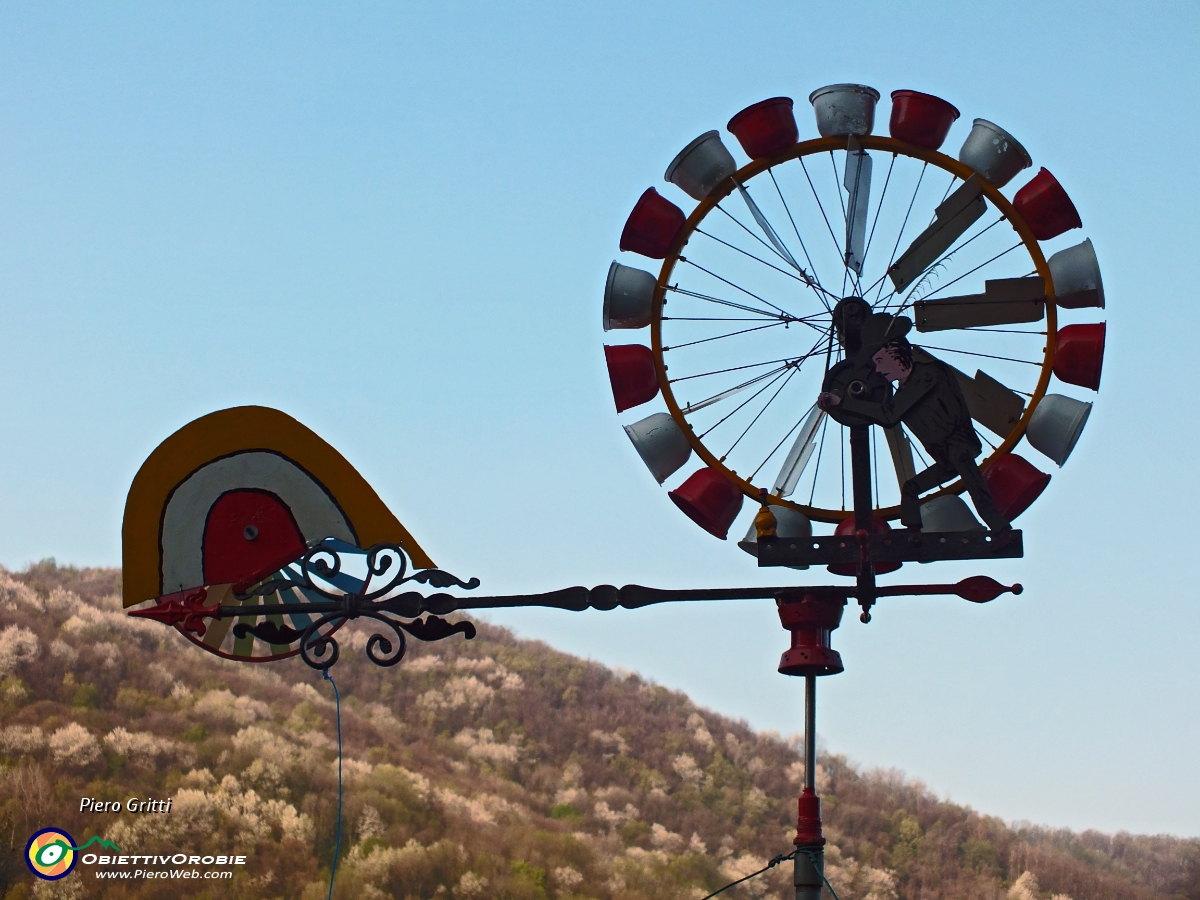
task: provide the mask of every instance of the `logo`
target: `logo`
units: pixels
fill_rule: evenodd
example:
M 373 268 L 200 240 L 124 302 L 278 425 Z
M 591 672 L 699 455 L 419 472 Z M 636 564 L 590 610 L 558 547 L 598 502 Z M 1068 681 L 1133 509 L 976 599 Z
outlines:
M 27 844 L 25 855 L 27 866 L 38 877 L 45 880 L 58 880 L 69 874 L 74 868 L 78 860 L 73 838 L 65 831 L 55 828 L 44 828 L 32 835 Z
M 103 847 L 120 852 L 120 847 L 95 835 L 81 847 L 75 846 L 73 837 L 63 830 L 55 828 L 46 828 L 38 831 L 27 842 L 25 858 L 28 867 L 36 876 L 44 880 L 58 880 L 71 873 L 79 859 L 78 852 L 98 842 Z

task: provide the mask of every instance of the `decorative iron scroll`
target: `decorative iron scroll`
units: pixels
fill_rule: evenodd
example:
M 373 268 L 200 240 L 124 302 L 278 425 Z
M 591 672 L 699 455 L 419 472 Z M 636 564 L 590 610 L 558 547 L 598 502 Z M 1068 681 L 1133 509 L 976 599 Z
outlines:
M 419 617 L 431 609 L 453 611 L 456 598 L 440 593 L 428 595 L 400 589 L 411 582 L 438 588 L 456 587 L 472 591 L 481 584 L 476 577 L 466 581 L 435 567 L 411 572 L 405 550 L 394 544 L 377 544 L 365 550 L 327 538 L 259 584 L 224 586 L 218 595 L 236 600 L 240 605 L 215 604 L 215 586 L 198 587 L 162 597 L 154 606 L 130 611 L 130 615 L 154 619 L 177 628 L 192 640 L 203 638 L 211 623 L 205 620 L 242 619 L 231 630 L 237 639 L 254 638 L 282 651 L 270 658 L 299 654 L 306 664 L 316 669 L 327 669 L 339 661 L 340 647 L 332 633 L 345 622 L 361 618 L 370 618 L 383 625 L 368 638 L 365 648 L 367 658 L 376 665 L 388 667 L 398 664 L 406 652 L 406 633 L 421 641 L 437 641 L 460 633 L 470 640 L 477 632 L 472 622 L 452 623 L 434 614 Z M 258 604 L 257 599 L 286 597 L 292 602 Z M 349 572 L 351 557 L 359 557 L 358 573 Z M 283 622 L 285 615 L 293 624 Z

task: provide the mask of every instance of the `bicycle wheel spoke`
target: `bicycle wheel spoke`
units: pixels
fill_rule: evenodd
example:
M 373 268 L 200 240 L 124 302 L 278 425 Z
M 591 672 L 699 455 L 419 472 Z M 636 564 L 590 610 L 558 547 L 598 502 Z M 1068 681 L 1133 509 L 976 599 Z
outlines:
M 715 208 L 722 213 L 750 236 L 777 256 L 784 262 L 803 274 L 803 270 L 798 266 L 784 246 L 776 246 L 761 237 L 752 230 L 748 226 L 718 203 Z M 773 230 L 765 220 L 759 224 L 770 239 Z M 761 216 L 761 212 L 757 215 Z
M 748 208 L 770 243 L 755 233 L 739 219 L 719 204 L 715 207 L 740 228 L 793 268 L 799 273 L 799 277 L 785 270 L 778 270 L 803 283 L 817 293 L 826 309 L 831 308 L 821 295 L 826 294 L 832 295 L 802 267 L 797 263 L 778 235 L 776 231 L 744 188 L 739 183 L 738 187 Z M 741 249 L 709 234 L 704 234 L 709 237 L 724 243 L 734 249 Z
M 929 460 L 925 456 L 920 447 L 919 442 L 913 444 L 910 440 L 910 447 L 915 450 L 919 458 L 921 459 L 923 468 L 929 468 L 931 464 Z
M 924 296 L 921 300 L 928 300 L 936 294 L 1005 256 L 1015 250 L 1023 246 L 1023 242 L 1019 242 L 952 280 L 944 284 L 935 290 Z
M 800 246 L 812 273 L 816 288 L 820 293 L 833 295 L 823 287 L 817 271 L 797 226 L 789 206 L 786 201 L 779 186 L 772 169 L 767 169 L 768 173 L 791 224 Z M 826 302 L 826 308 L 828 312 L 830 308 Z M 821 301 L 825 303 L 823 296 Z
M 798 321 L 805 317 L 795 317 L 772 304 L 768 304 L 774 311 L 761 310 L 746 305 L 681 288 L 676 285 L 665 288 L 670 291 L 685 296 L 721 305 L 771 318 L 777 318 L 781 316 Z
M 777 381 L 783 377 L 783 373 L 790 367 L 785 367 L 777 372 L 758 390 L 702 433 L 696 436 L 701 439 L 706 437 L 718 427 L 726 422 L 734 415 L 771 387 Z
M 1011 329 L 996 328 L 988 326 L 968 326 L 958 330 L 977 332 L 994 333 L 1037 335 L 1045 336 L 1049 333 L 1045 331 L 1038 331 Z
M 825 374 L 828 375 L 831 365 L 833 355 L 834 339 L 834 330 L 831 326 L 827 339 L 828 342 L 825 357 Z
M 945 347 L 937 347 L 924 344 L 919 345 L 924 349 L 935 350 L 982 358 L 986 358 L 1023 364 L 1041 367 L 1042 361 L 1034 361 L 1005 356 L 988 354 Z
M 902 239 L 925 174 L 928 168 L 927 161 L 922 167 L 903 221 L 883 275 L 867 289 L 868 294 L 872 288 L 878 287 L 876 299 L 872 305 L 877 305 L 889 272 L 895 259 L 895 255 Z
M 682 256 L 678 260 L 685 264 L 689 265 L 751 297 L 767 306 L 771 307 L 786 315 L 791 315 L 777 305 L 754 293 L 698 264 Z
M 671 346 L 663 346 L 663 352 L 680 349 L 719 340 L 776 327 L 785 324 L 784 322 L 772 322 L 772 323 L 726 333 Z
M 752 312 L 764 317 L 776 319 L 777 323 L 787 325 L 794 323 L 804 325 L 815 330 L 823 330 L 812 322 L 823 318 L 824 314 L 818 313 L 808 316 L 796 316 L 736 285 L 702 267 L 681 257 L 681 261 L 687 263 L 752 296 L 779 312 L 774 313 L 714 297 L 674 286 L 668 286 L 667 290 L 683 295 L 748 312 Z M 663 321 L 669 321 L 672 317 L 663 316 Z M 680 321 L 683 317 L 673 317 Z
M 789 367 L 790 363 L 759 375 L 734 387 L 722 391 L 706 399 L 695 404 L 687 404 L 681 409 L 685 413 L 694 413 L 713 405 L 763 381 L 784 372 Z
M 813 197 L 817 204 L 839 257 L 844 259 L 844 253 L 838 242 L 823 206 L 804 162 L 803 156 L 798 159 L 800 163 L 811 190 Z
M 759 420 L 762 416 L 784 389 L 796 372 L 793 370 L 783 381 L 775 392 L 767 401 L 759 412 L 755 416 L 721 458 L 722 461 L 728 457 Z
M 808 359 L 820 354 L 819 347 L 832 334 L 833 328 L 832 323 L 826 328 L 821 330 L 818 338 L 806 353 L 796 358 L 796 367 L 798 371 Z
M 734 181 L 739 193 L 752 216 L 778 254 L 794 268 L 807 276 L 803 269 L 796 261 L 790 251 L 783 243 L 776 231 L 743 185 Z
M 925 282 L 936 275 L 938 271 L 946 270 L 946 264 L 958 253 L 1004 221 L 1004 217 L 1002 216 L 987 227 L 979 230 L 957 246 L 952 248 L 931 263 L 920 280 L 908 292 L 908 296 L 901 305 L 906 307 L 911 305 L 913 296 L 924 286 Z M 893 290 L 883 300 L 883 307 L 885 311 L 891 305 L 893 296 L 899 296 L 899 290 Z M 935 292 L 923 295 L 920 299 L 925 300 Z M 990 259 L 989 263 L 995 261 Z M 972 272 L 967 272 L 968 276 Z
M 761 317 L 698 317 L 676 316 L 662 316 L 662 321 L 722 322 L 736 322 L 761 321 Z M 802 320 L 780 317 L 780 322 L 784 324 L 798 323 Z
M 759 257 L 741 248 L 697 227 L 695 232 L 711 239 L 752 259 L 778 272 L 807 285 L 809 284 L 806 280 Z
M 864 265 L 872 243 L 874 235 L 887 191 L 898 154 L 893 153 L 889 165 L 885 180 L 877 205 L 876 211 L 862 256 Z M 866 291 L 869 292 L 870 286 Z
M 786 457 L 771 491 L 781 498 L 789 497 L 795 489 L 814 451 L 817 432 L 825 417 L 825 412 L 814 405 L 807 413 L 802 426 L 791 449 Z M 776 449 L 783 444 L 782 440 Z
M 819 473 L 826 433 L 830 420 L 827 416 L 821 429 L 821 437 L 816 455 L 817 461 L 815 466 L 811 490 L 810 491 L 809 503 L 810 507 L 814 502 L 816 486 Z
M 742 384 L 718 393 L 707 399 L 696 404 L 688 404 L 681 410 L 686 413 L 693 413 L 707 407 L 715 404 L 741 391 L 790 368 L 797 372 L 801 369 L 805 361 L 817 354 L 817 347 L 826 339 L 823 331 L 817 341 L 810 347 L 808 352 L 800 356 L 788 358 L 780 368 L 758 375 Z M 686 376 L 678 381 L 701 377 L 715 373 L 702 373 L 694 376 Z M 736 367 L 730 371 L 743 367 Z M 768 363 L 754 365 L 764 365 Z
M 802 361 L 804 357 L 788 357 L 757 363 L 749 364 L 704 372 L 673 379 L 669 379 L 669 383 L 674 384 L 719 374 L 724 374 L 735 371 L 740 371 L 751 368 L 782 363 L 790 363 Z
M 804 416 L 788 430 L 780 440 L 767 455 L 765 459 L 756 467 L 747 479 L 752 483 L 754 479 L 762 469 L 795 431 L 799 428 L 804 421 Z
M 836 191 L 843 214 L 843 224 L 848 226 L 849 222 L 846 203 L 841 192 L 842 186 L 838 179 L 834 153 L 831 149 L 829 156 Z M 843 269 L 843 280 L 841 292 L 845 297 L 848 283 L 853 284 L 853 272 L 849 264 L 850 248 L 848 240 L 843 245 L 842 265 Z M 846 234 L 849 235 L 848 228 Z
M 986 212 L 987 205 L 978 176 L 973 176 L 937 207 L 934 223 L 924 230 L 888 270 L 888 274 L 897 292 L 903 291 L 916 280 L 964 234 Z
M 828 154 L 831 166 L 831 171 L 833 176 L 834 182 L 837 187 L 837 194 L 843 215 L 844 222 L 848 217 L 846 204 L 841 192 L 842 186 L 841 182 L 838 178 L 834 151 L 830 150 Z
M 943 194 L 943 196 L 939 202 L 939 206 L 944 203 L 954 185 L 955 181 L 959 178 L 955 174 L 951 173 L 947 187 Z M 936 220 L 937 216 L 936 211 L 933 218 L 931 218 L 930 225 Z

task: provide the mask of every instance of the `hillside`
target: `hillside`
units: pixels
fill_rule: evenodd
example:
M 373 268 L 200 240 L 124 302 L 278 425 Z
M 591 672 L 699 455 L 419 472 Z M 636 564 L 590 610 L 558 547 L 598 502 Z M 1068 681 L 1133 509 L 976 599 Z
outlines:
M 378 669 L 362 657 L 363 632 L 349 640 L 334 673 L 341 691 L 346 762 L 345 823 L 335 897 L 558 900 L 695 899 L 789 851 L 801 768 L 795 746 L 700 708 L 680 694 L 482 625 L 477 639 L 410 644 L 407 658 L 395 669 Z M 200 651 L 162 625 L 131 619 L 119 609 L 119 571 L 60 568 L 48 561 L 20 574 L 0 571 L 0 828 L 10 851 L 0 856 L 0 898 L 324 898 L 334 844 L 337 796 L 332 688 L 298 660 L 259 666 L 226 662 Z M 1200 841 L 1020 828 L 939 799 L 895 773 L 862 772 L 839 756 L 827 756 L 818 771 L 829 837 L 828 874 L 842 900 L 1118 900 L 1200 897 Z M 79 843 L 98 833 L 131 854 L 243 854 L 248 859 L 222 884 L 177 881 L 103 882 L 82 865 L 62 881 L 33 883 L 20 852 L 32 831 L 51 824 L 66 829 Z M 170 814 L 80 813 L 82 799 L 173 798 Z M 790 864 L 725 896 L 790 898 Z

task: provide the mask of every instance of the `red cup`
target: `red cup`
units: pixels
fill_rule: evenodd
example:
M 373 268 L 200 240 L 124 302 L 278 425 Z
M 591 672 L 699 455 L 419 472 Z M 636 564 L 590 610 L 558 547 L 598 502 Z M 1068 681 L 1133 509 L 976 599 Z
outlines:
M 762 101 L 742 110 L 728 121 L 727 128 L 737 138 L 743 149 L 751 159 L 757 159 L 770 155 L 796 143 L 798 139 L 798 130 L 793 111 L 793 99 L 785 97 L 778 97 Z
M 1043 167 L 1034 178 L 1017 192 L 1013 200 L 1013 205 L 1039 241 L 1049 240 L 1069 230 L 1082 227 L 1081 219 L 1072 201 L 1052 174 Z
M 892 103 L 889 131 L 893 138 L 930 149 L 937 150 L 945 140 L 951 127 L 960 115 L 959 110 L 946 101 L 935 96 L 911 90 L 898 90 L 891 93 Z
M 1069 325 L 1060 329 L 1057 334 L 1053 373 L 1062 381 L 1098 391 L 1101 377 L 1106 336 L 1106 323 Z
M 1044 490 L 1051 480 L 1051 476 L 1038 470 L 1024 458 L 1010 453 L 995 460 L 983 474 L 997 508 L 1006 519 L 1013 520 L 1028 508 Z
M 620 249 L 656 259 L 664 259 L 672 246 L 686 218 L 681 210 L 651 187 L 642 194 L 627 220 L 620 239 Z
M 647 402 L 657 395 L 659 388 L 652 350 L 642 345 L 632 344 L 612 346 L 605 345 L 604 350 L 617 413 Z
M 688 517 L 705 530 L 723 540 L 727 539 L 727 531 L 741 510 L 744 497 L 737 485 L 722 473 L 707 466 L 692 474 L 681 486 L 667 495 Z

